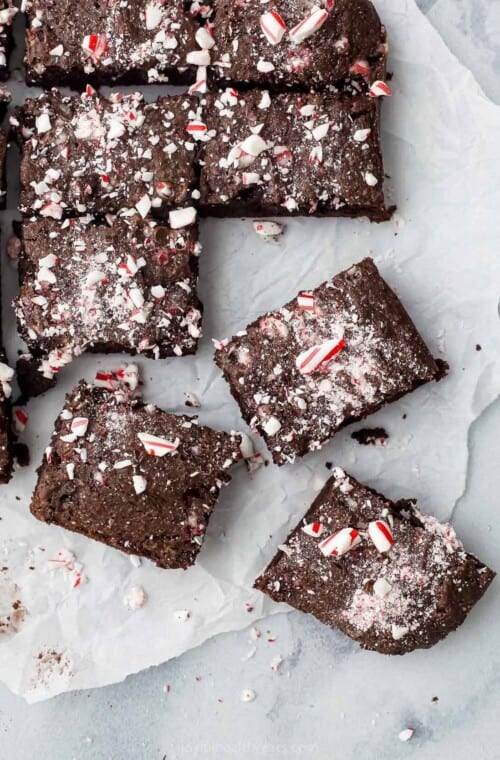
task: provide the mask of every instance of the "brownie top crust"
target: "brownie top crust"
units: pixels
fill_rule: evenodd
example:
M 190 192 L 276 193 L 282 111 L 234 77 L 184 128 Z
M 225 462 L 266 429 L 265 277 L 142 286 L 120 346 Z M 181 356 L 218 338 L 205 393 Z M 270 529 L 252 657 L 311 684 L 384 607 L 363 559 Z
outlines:
M 333 477 L 329 479 L 308 512 L 255 584 L 272 598 L 314 615 L 325 624 L 341 630 L 365 648 L 386 654 L 403 654 L 418 648 L 431 647 L 459 626 L 490 584 L 495 574 L 475 557 L 465 551 L 452 526 L 440 523 L 433 517 L 424 514 L 410 501 L 392 503 L 346 474 L 341 468 L 335 468 Z
M 201 333 L 201 305 L 197 295 L 199 245 L 197 228 L 192 226 L 176 230 L 150 219 L 144 220 L 137 214 L 133 217 L 113 218 L 110 225 L 94 223 L 93 219 L 84 217 L 59 221 L 48 219 L 25 220 L 21 226 L 21 246 L 19 269 L 21 290 L 15 305 L 21 335 L 32 350 L 47 353 L 40 369 L 47 378 L 75 356 L 90 348 L 94 350 L 140 352 L 155 358 L 194 352 Z
M 182 84 L 194 79 L 194 66 L 189 64 L 190 54 L 200 54 L 200 48 L 196 41 L 196 33 L 200 26 L 194 5 L 180 0 L 121 0 L 115 3 L 104 0 L 28 0 L 24 6 L 27 13 L 26 60 L 27 77 L 29 82 L 47 87 L 66 84 L 77 86 L 90 82 L 100 84 L 120 83 L 131 84 L 139 82 L 151 83 L 169 81 L 175 84 Z
M 152 213 L 164 218 L 169 208 L 189 203 L 196 180 L 193 154 L 196 144 L 189 131 L 190 120 L 195 118 L 198 106 L 197 101 L 187 96 L 163 96 L 153 103 L 145 103 L 140 92 L 126 95 L 116 92 L 107 98 L 97 95 L 91 87 L 80 96 L 66 96 L 54 89 L 28 101 L 17 111 L 12 120 L 22 147 L 20 208 L 23 213 L 34 213 L 59 219 L 64 216 L 89 213 L 101 215 L 135 209 L 144 217 Z
M 243 83 L 283 90 L 288 87 L 307 89 L 319 89 L 353 77 L 369 83 L 383 78 L 388 50 L 385 29 L 372 3 L 365 0 L 278 0 L 269 6 L 256 0 L 239 3 L 232 0 L 214 0 L 214 26 L 213 33 L 216 44 L 212 52 L 213 64 L 218 77 L 236 85 Z
M 215 361 L 222 370 L 245 420 L 264 437 L 276 463 L 293 462 L 296 457 L 317 449 L 340 428 L 351 421 L 362 418 L 421 384 L 440 377 L 440 370 L 398 298 L 381 277 L 373 261 L 367 258 L 311 291 L 304 292 L 277 311 L 265 314 L 229 341 L 222 341 L 215 352 Z
M 208 135 L 203 145 L 203 165 L 201 171 L 201 203 L 209 211 L 214 207 L 235 205 L 236 209 L 265 214 L 327 214 L 366 215 L 375 220 L 387 219 L 390 213 L 385 206 L 383 192 L 384 177 L 379 132 L 379 111 L 376 101 L 365 96 L 354 97 L 316 93 L 308 94 L 289 93 L 270 96 L 269 92 L 227 90 L 207 95 L 203 113 Z
M 96 379 L 97 387 L 81 382 L 67 397 L 64 409 L 57 419 L 53 436 L 41 467 L 31 506 L 32 513 L 39 519 L 83 534 L 126 552 L 150 558 L 163 568 L 185 568 L 193 563 L 201 546 L 210 515 L 217 500 L 221 485 L 229 480 L 227 469 L 241 457 L 241 436 L 217 431 L 197 424 L 195 419 L 165 412 L 152 405 L 144 405 L 135 398 L 138 379 L 136 366 L 130 365 L 119 373 L 99 373 Z

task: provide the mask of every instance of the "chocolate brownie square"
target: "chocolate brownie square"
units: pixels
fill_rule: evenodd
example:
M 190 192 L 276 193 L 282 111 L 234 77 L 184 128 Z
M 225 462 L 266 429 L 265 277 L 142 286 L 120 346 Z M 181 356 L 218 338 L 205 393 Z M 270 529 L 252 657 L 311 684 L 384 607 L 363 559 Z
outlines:
M 196 142 L 191 131 L 192 122 L 196 127 L 197 100 L 186 96 L 164 96 L 152 103 L 145 103 L 140 93 L 122 95 L 116 92 L 105 99 L 90 88 L 80 96 L 65 96 L 54 89 L 26 102 L 11 119 L 22 148 L 20 209 L 25 214 L 37 214 L 58 219 L 65 215 L 123 213 L 137 211 L 145 218 L 149 213 L 165 218 L 168 209 L 189 203 L 196 184 L 195 162 Z
M 4 132 L 0 131 L 0 209 L 5 208 L 6 198 L 6 171 L 5 166 L 7 149 L 8 143 L 7 136 Z
M 0 0 L 0 80 L 6 80 L 8 77 L 8 58 L 12 45 L 12 36 L 11 27 L 13 19 L 18 10 L 10 0 Z
M 254 585 L 273 599 L 313 615 L 326 625 L 340 629 L 364 648 L 386 654 L 404 654 L 418 648 L 429 648 L 460 626 L 474 605 L 482 596 L 495 576 L 494 572 L 465 550 L 450 524 L 441 524 L 433 517 L 424 514 L 413 501 L 392 502 L 349 476 L 340 468 L 335 468 L 333 477 L 329 479 L 307 513 Z
M 387 220 L 392 213 L 385 206 L 383 191 L 384 174 L 379 133 L 379 109 L 375 101 L 367 97 L 316 93 L 307 94 L 291 93 L 270 96 L 267 91 L 227 91 L 207 95 L 203 116 L 206 127 L 206 140 L 202 146 L 201 191 L 201 207 L 205 214 L 223 216 L 288 215 L 366 216 L 375 221 Z
M 21 334 L 31 352 L 44 354 L 38 369 L 49 380 L 75 356 L 85 351 L 142 353 L 155 359 L 195 353 L 201 332 L 201 304 L 197 295 L 199 245 L 197 228 L 192 226 L 177 230 L 137 214 L 133 217 L 112 219 L 111 225 L 97 224 L 89 217 L 63 220 L 38 219 L 24 220 L 21 225 L 21 248 L 19 264 L 20 292 L 14 304 Z
M 14 371 L 7 365 L 5 354 L 0 346 L 0 483 L 7 483 L 10 479 L 12 473 L 13 461 L 13 455 L 12 450 L 13 444 L 12 423 L 10 399 L 12 391 L 11 384 L 14 375 Z
M 215 361 L 222 370 L 244 418 L 253 430 L 261 434 L 272 452 L 273 460 L 280 465 L 291 462 L 310 451 L 317 450 L 343 426 L 363 418 L 422 384 L 441 377 L 443 371 L 434 360 L 402 304 L 380 275 L 373 261 L 367 258 L 311 291 L 303 292 L 278 311 L 267 313 L 229 341 L 222 341 L 215 354 Z
M 305 90 L 326 88 L 352 79 L 370 84 L 384 78 L 388 49 L 385 29 L 372 3 L 365 0 L 279 0 L 268 6 L 257 0 L 250 0 L 240 3 L 229 0 L 214 0 L 215 15 L 213 33 L 216 44 L 212 52 L 213 66 L 219 79 L 237 86 L 244 84 L 256 87 L 268 87 L 278 90 L 294 87 Z
M 32 514 L 39 519 L 82 534 L 125 552 L 149 558 L 162 568 L 186 568 L 193 564 L 201 547 L 210 516 L 217 501 L 222 484 L 229 482 L 227 469 L 241 457 L 241 436 L 217 431 L 197 424 L 194 418 L 173 415 L 136 399 L 137 368 L 129 366 L 117 374 L 101 373 L 96 378 L 99 388 L 82 381 L 67 397 L 65 405 L 55 424 L 55 431 L 45 455 L 31 505 Z
M 200 27 L 199 21 L 191 11 L 188 3 L 181 0 L 121 0 L 117 2 L 106 0 L 27 0 L 24 9 L 27 15 L 26 48 L 25 64 L 28 83 L 48 88 L 65 85 L 78 89 L 89 82 L 96 85 L 121 83 L 126 84 L 166 82 L 179 85 L 194 82 L 197 61 L 207 54 L 198 43 L 196 34 Z

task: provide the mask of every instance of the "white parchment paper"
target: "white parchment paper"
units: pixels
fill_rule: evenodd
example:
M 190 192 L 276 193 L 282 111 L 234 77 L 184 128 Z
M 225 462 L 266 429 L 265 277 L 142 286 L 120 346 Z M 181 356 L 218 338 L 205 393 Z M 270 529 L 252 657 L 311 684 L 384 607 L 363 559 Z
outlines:
M 383 125 L 388 198 L 399 205 L 393 222 L 377 226 L 365 221 L 298 219 L 286 222 L 286 234 L 276 243 L 265 243 L 254 235 L 250 220 L 207 220 L 202 223 L 201 295 L 205 305 L 204 336 L 198 356 L 156 362 L 140 359 L 146 399 L 166 409 L 185 413 L 184 392 L 195 392 L 203 401 L 199 420 L 223 429 L 246 428 L 212 358 L 211 338 L 229 336 L 265 310 L 281 306 L 300 289 L 310 288 L 368 254 L 374 257 L 387 281 L 397 290 L 435 355 L 449 360 L 452 370 L 446 381 L 424 387 L 369 419 L 369 425 L 383 425 L 391 435 L 385 447 L 361 447 L 350 438 L 351 428 L 300 463 L 279 469 L 271 464 L 251 476 L 240 466 L 214 513 L 199 560 L 189 571 L 162 571 L 146 561 L 136 568 L 127 556 L 72 533 L 38 523 L 28 512 L 37 467 L 66 393 L 81 377 L 92 378 L 98 367 L 118 367 L 121 357 L 81 357 L 61 376 L 58 388 L 28 404 L 30 420 L 22 438 L 31 448 L 32 466 L 17 471 L 10 485 L 0 487 L 0 568 L 0 620 L 14 599 L 22 602 L 15 629 L 0 633 L 0 679 L 31 703 L 71 689 L 104 685 L 178 655 L 219 632 L 243 628 L 259 617 L 281 609 L 251 589 L 253 580 L 306 509 L 329 474 L 324 463 L 334 461 L 391 497 L 417 496 L 425 510 L 448 519 L 466 484 L 468 431 L 472 421 L 500 392 L 498 300 L 500 287 L 500 109 L 485 97 L 469 72 L 461 66 L 411 0 L 378 0 L 377 6 L 390 34 L 393 99 L 384 102 Z M 16 273 L 4 266 L 4 329 L 11 362 L 18 347 L 9 299 L 15 294 Z M 49 563 L 62 548 L 74 553 L 88 582 L 72 589 L 72 574 Z M 141 609 L 130 611 L 122 599 L 134 585 L 144 587 L 149 599 Z M 11 151 L 9 207 L 15 209 L 15 151 Z M 12 84 L 18 103 L 29 93 L 25 87 Z M 13 212 L 4 212 L 4 244 Z M 190 612 L 188 620 L 178 620 L 180 609 Z

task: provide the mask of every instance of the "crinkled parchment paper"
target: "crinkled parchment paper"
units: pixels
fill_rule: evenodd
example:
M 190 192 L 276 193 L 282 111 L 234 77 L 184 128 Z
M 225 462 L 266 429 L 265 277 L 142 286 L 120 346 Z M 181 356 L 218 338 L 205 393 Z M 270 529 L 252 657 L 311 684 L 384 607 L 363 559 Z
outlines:
M 140 359 L 146 399 L 173 411 L 185 412 L 184 392 L 194 392 L 201 398 L 200 421 L 225 429 L 245 427 L 212 358 L 211 338 L 229 336 L 265 310 L 282 305 L 300 289 L 310 288 L 368 254 L 375 258 L 388 282 L 397 290 L 435 354 L 449 361 L 453 370 L 445 381 L 427 386 L 378 413 L 367 424 L 384 426 L 391 435 L 385 447 L 362 447 L 350 438 L 351 429 L 296 465 L 279 469 L 271 465 L 250 475 L 240 466 L 215 512 L 197 565 L 187 571 L 163 571 L 146 562 L 136 568 L 126 556 L 80 536 L 35 522 L 28 510 L 36 469 L 67 390 L 81 377 L 92 378 L 97 367 L 120 365 L 120 357 L 82 357 L 65 372 L 56 390 L 28 405 L 30 420 L 23 437 L 31 448 L 32 466 L 18 470 L 9 486 L 0 488 L 0 567 L 9 568 L 0 572 L 0 679 L 31 702 L 66 690 L 104 685 L 179 654 L 220 632 L 245 627 L 258 617 L 280 609 L 251 589 L 253 580 L 310 503 L 328 475 L 325 463 L 333 460 L 392 497 L 417 496 L 426 510 L 448 519 L 466 484 L 468 431 L 472 422 L 500 391 L 498 302 L 500 285 L 500 109 L 487 100 L 469 72 L 461 66 L 411 0 L 378 0 L 378 9 L 390 32 L 393 99 L 384 102 L 383 123 L 388 196 L 399 208 L 392 222 L 377 226 L 364 221 L 299 219 L 286 222 L 286 234 L 276 243 L 265 243 L 254 235 L 250 220 L 207 220 L 202 223 L 201 295 L 205 305 L 204 338 L 198 356 L 156 362 Z M 4 319 L 11 362 L 17 350 L 14 322 L 8 302 L 15 291 L 15 273 L 7 268 L 4 277 Z M 75 555 L 88 581 L 73 589 L 73 574 L 48 562 L 64 548 Z M 144 587 L 149 601 L 133 612 L 123 604 L 124 597 L 132 586 Z M 2 616 L 19 600 L 13 625 L 1 625 Z M 19 83 L 13 87 L 18 103 L 28 93 Z M 17 169 L 12 155 L 9 172 L 12 185 Z M 9 207 L 15 208 L 15 191 L 9 192 Z

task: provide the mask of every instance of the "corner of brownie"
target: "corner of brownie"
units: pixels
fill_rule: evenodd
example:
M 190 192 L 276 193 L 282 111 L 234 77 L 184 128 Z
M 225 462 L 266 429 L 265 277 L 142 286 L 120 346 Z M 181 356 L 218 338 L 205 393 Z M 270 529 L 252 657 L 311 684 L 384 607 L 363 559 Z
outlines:
M 65 405 L 55 424 L 55 430 L 41 466 L 31 505 L 32 514 L 39 519 L 82 534 L 125 552 L 149 558 L 162 568 L 186 568 L 193 564 L 201 547 L 210 516 L 216 504 L 221 486 L 229 481 L 228 468 L 241 458 L 241 435 L 216 431 L 197 424 L 196 418 L 174 415 L 137 400 L 138 374 L 135 365 L 128 365 L 117 373 L 98 373 L 94 387 L 83 381 L 67 396 Z
M 276 601 L 285 602 L 297 609 L 311 614 L 328 626 L 339 629 L 366 649 L 385 654 L 401 655 L 419 648 L 429 648 L 460 626 L 474 605 L 483 595 L 495 576 L 494 572 L 465 550 L 450 524 L 441 524 L 435 518 L 422 513 L 412 501 L 394 503 L 360 483 L 337 467 L 301 522 L 291 533 L 282 547 L 254 585 Z
M 11 387 L 11 383 L 14 376 L 14 371 L 6 362 L 6 358 L 2 348 L 0 351 L 0 483 L 4 484 L 9 482 L 12 474 L 13 464 L 13 448 L 14 442 L 13 438 L 11 405 L 10 400 L 12 391 Z
M 441 378 L 440 370 L 402 304 L 380 275 L 373 261 L 367 258 L 313 290 L 303 292 L 279 310 L 265 314 L 229 341 L 222 341 L 215 352 L 215 362 L 221 368 L 246 422 L 263 437 L 272 453 L 274 462 L 280 465 L 290 462 L 310 451 L 317 450 L 343 426 L 365 417 L 424 383 Z
M 199 244 L 197 226 L 174 227 L 149 218 L 143 219 L 137 213 L 133 216 L 108 218 L 108 223 L 100 223 L 90 216 L 61 221 L 36 218 L 24 219 L 20 226 L 21 246 L 19 257 L 20 292 L 14 304 L 20 332 L 29 348 L 39 359 L 39 372 L 49 380 L 74 357 L 86 351 L 141 353 L 152 358 L 187 355 L 195 352 L 201 332 L 202 307 L 197 294 Z

